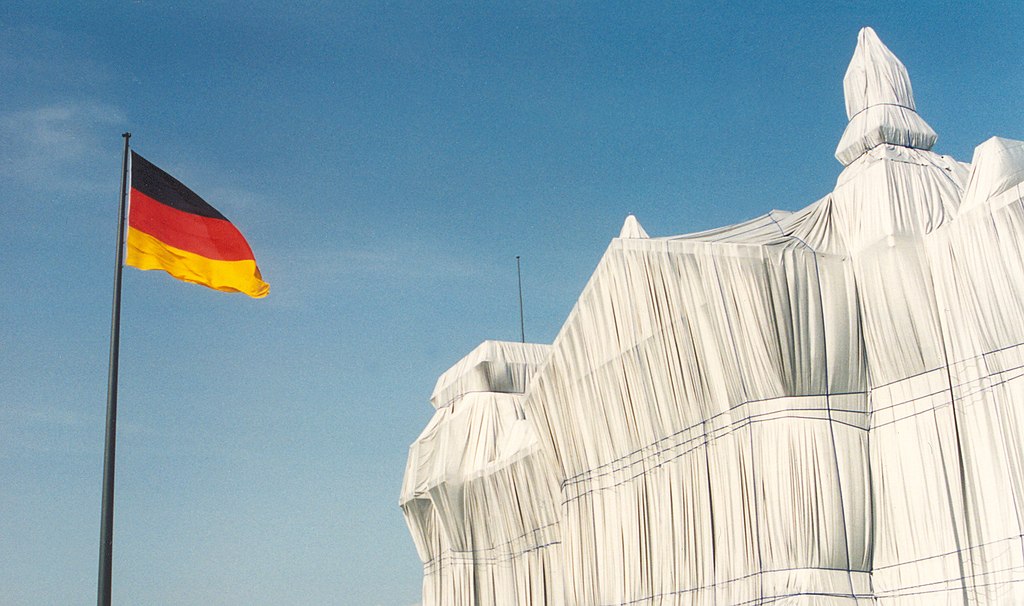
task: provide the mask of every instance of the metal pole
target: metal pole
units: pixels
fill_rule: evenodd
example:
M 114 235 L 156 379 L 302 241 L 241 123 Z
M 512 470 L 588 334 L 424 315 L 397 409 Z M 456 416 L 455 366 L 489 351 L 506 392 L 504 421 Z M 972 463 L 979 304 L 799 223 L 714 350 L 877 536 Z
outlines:
M 524 317 L 523 308 L 522 286 L 521 275 L 520 256 L 516 255 L 517 267 L 517 272 L 519 292 L 519 308 L 520 314 L 521 336 L 521 342 L 525 343 Z
M 124 249 L 124 231 L 128 174 L 130 132 L 122 135 L 124 139 L 124 151 L 121 181 L 117 236 L 116 258 L 112 310 L 106 427 L 104 457 L 102 503 L 98 590 L 98 606 L 109 606 L 111 602 L 111 581 L 115 456 L 119 342 L 122 273 Z

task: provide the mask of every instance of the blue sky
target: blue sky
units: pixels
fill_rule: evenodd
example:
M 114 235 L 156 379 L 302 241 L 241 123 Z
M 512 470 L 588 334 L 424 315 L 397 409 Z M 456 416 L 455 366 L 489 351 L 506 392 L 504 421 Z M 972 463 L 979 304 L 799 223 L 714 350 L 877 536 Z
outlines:
M 184 284 L 156 272 L 125 271 L 114 562 L 115 604 L 415 604 L 419 600 L 421 568 L 397 505 L 407 448 L 432 414 L 427 401 L 436 376 L 485 338 L 518 339 L 515 256 L 522 255 L 527 339 L 550 343 L 626 213 L 634 212 L 651 235 L 677 234 L 736 222 L 775 208 L 798 209 L 830 191 L 842 166 L 831 156 L 846 124 L 841 81 L 861 27 L 870 24 L 910 70 L 919 112 L 940 135 L 936 150 L 969 162 L 973 147 L 993 135 L 1024 139 L 1024 16 L 1015 4 L 888 6 L 892 3 L 788 4 L 782 10 L 713 4 L 485 3 L 301 2 L 136 2 L 13 2 L 0 7 L 0 455 L 0 580 L 5 605 L 90 604 L 95 601 L 103 431 L 121 133 L 130 130 L 134 149 L 187 184 L 241 227 L 273 291 L 260 302 Z

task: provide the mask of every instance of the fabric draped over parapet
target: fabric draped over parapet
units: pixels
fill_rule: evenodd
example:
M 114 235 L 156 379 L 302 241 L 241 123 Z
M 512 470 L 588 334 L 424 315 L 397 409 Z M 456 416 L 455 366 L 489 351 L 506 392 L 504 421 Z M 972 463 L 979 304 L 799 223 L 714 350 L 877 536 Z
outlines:
M 450 474 L 443 487 L 426 465 L 458 465 L 433 436 L 447 423 L 446 445 L 492 440 L 489 401 L 461 425 L 437 416 L 412 448 L 401 502 L 425 564 L 424 605 L 501 604 L 634 605 L 873 604 L 1024 604 L 1024 164 L 1024 142 L 993 138 L 979 146 L 970 165 L 930 151 L 936 135 L 917 114 L 906 70 L 870 29 L 864 29 L 845 81 L 849 124 L 835 155 L 845 166 L 832 193 L 797 212 L 774 211 L 745 223 L 689 235 L 651 238 L 632 216 L 605 253 L 550 349 L 538 353 L 522 392 L 512 397 L 522 439 L 487 469 L 507 483 L 481 497 L 479 471 Z M 522 577 L 497 575 L 467 541 L 482 532 L 475 523 L 506 533 L 547 531 L 542 550 L 521 542 L 512 552 L 547 554 L 531 569 L 550 592 L 524 594 Z M 447 549 L 487 591 L 447 590 L 435 573 L 438 549 Z M 539 514 L 508 524 L 497 512 L 521 512 L 525 490 Z M 459 501 L 462 526 L 436 522 Z M 517 447 L 529 463 L 528 473 L 507 462 Z

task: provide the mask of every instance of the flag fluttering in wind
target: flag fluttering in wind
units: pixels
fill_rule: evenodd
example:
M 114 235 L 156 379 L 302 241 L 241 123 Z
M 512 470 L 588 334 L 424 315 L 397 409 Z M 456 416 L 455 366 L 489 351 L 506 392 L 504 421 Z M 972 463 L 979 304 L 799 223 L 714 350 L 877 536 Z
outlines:
M 243 293 L 259 299 L 269 293 L 269 285 L 263 281 L 250 246 L 236 227 L 219 212 L 178 180 L 132 151 L 131 156 L 131 175 L 126 264 L 143 270 L 160 269 L 180 280 L 203 285 L 219 291 Z
M 238 229 L 220 213 L 178 180 L 129 149 L 130 132 L 122 135 L 124 139 L 117 231 L 117 243 L 112 308 L 110 354 L 104 460 L 97 599 L 98 606 L 111 605 L 117 400 L 122 279 L 124 264 L 145 270 L 159 269 L 182 281 L 191 282 L 224 292 L 240 292 L 255 298 L 266 297 L 270 286 L 263 280 L 250 247 Z M 126 197 L 130 199 L 126 221 Z M 132 161 L 129 182 L 129 157 Z

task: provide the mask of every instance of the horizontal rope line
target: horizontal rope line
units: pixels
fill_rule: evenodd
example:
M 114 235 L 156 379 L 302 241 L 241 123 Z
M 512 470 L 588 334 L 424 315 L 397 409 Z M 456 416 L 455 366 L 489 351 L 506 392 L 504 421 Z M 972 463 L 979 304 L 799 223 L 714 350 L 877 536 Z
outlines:
M 916 113 L 916 109 L 902 104 L 894 103 L 882 102 L 884 103 L 875 103 L 865 107 L 857 112 L 853 115 L 849 117 L 848 121 L 850 122 L 859 115 L 875 107 L 890 106 L 905 109 L 910 111 Z
M 1014 344 L 1008 345 L 968 357 L 950 362 L 950 366 L 958 366 L 974 360 L 1012 349 L 1024 346 L 1024 342 L 1019 342 Z M 870 386 L 871 391 L 886 387 L 933 372 L 939 371 L 947 367 L 942 365 L 900 378 L 881 384 Z
M 513 544 L 525 540 L 530 534 L 546 533 L 550 528 L 560 526 L 560 522 L 552 522 L 534 529 L 526 531 L 502 543 L 490 547 L 474 549 L 470 551 L 454 550 L 448 550 L 454 553 L 482 553 L 488 551 L 497 551 Z M 431 560 L 436 559 L 431 557 Z
M 784 419 L 793 419 L 819 421 L 843 425 L 859 431 L 867 432 L 868 428 L 826 417 L 813 417 L 797 415 L 786 415 L 771 419 L 759 419 L 758 417 L 778 414 L 783 411 L 748 416 L 736 421 L 729 426 L 714 431 L 716 435 L 700 434 L 684 442 L 672 447 L 665 448 L 653 454 L 654 457 L 697 440 L 701 441 L 669 458 L 652 465 L 651 467 L 609 486 L 591 488 L 572 497 L 565 498 L 562 502 L 563 506 L 570 502 L 597 491 L 607 490 L 622 485 L 648 473 L 697 449 L 723 437 L 757 423 L 764 423 Z M 648 463 L 648 459 L 641 459 L 629 465 L 625 465 L 612 471 L 605 472 L 597 476 L 584 479 L 588 482 L 598 478 L 606 476 L 617 471 L 623 471 L 635 465 Z M 868 415 L 864 412 L 838 409 L 832 409 L 832 413 L 850 413 Z M 829 411 L 824 409 L 799 409 L 821 411 L 825 416 Z M 577 487 L 583 480 L 573 484 Z
M 504 554 L 500 556 L 482 557 L 477 557 L 474 551 L 459 551 L 449 550 L 424 563 L 424 568 L 434 568 L 446 561 L 453 563 L 484 564 L 497 564 L 510 562 L 515 559 L 526 554 L 553 546 L 561 544 L 561 541 L 552 541 L 547 543 L 533 546 L 527 549 L 512 553 Z
M 692 588 L 682 589 L 650 595 L 630 601 L 603 605 L 607 606 L 627 606 L 668 596 L 679 595 L 701 591 L 710 591 L 725 585 L 751 580 L 765 575 L 801 571 L 824 571 L 844 575 L 848 573 L 869 575 L 869 572 L 844 569 L 821 567 L 794 567 L 769 570 L 752 573 L 723 581 Z M 871 597 L 871 594 L 858 594 L 854 596 L 850 594 L 838 594 L 844 597 Z M 761 599 L 775 599 L 786 596 L 780 595 L 754 599 L 754 604 Z
M 968 547 L 943 553 L 883 566 L 874 566 L 873 571 L 880 571 L 902 566 L 919 563 L 938 558 L 945 557 L 995 545 L 999 543 L 1014 541 L 1024 539 L 1024 534 L 1018 534 L 978 544 Z
M 1007 383 L 1024 378 L 1024 373 L 1014 376 L 980 388 L 967 394 L 959 396 L 951 400 L 945 400 L 925 410 L 919 411 L 888 421 L 870 426 L 869 430 L 873 430 L 884 427 L 925 414 L 931 413 L 944 408 L 952 406 L 958 401 L 981 394 Z M 920 400 L 942 394 L 950 392 L 948 387 L 940 391 L 921 397 Z M 912 400 L 909 402 L 917 402 L 918 400 Z
M 867 391 L 851 392 L 791 395 L 784 395 L 755 400 L 746 400 L 703 420 L 695 422 L 686 427 L 676 431 L 655 441 L 588 470 L 582 471 L 560 482 L 562 487 L 574 482 L 579 482 L 581 478 L 598 470 L 615 464 L 623 460 L 637 455 L 663 442 L 670 440 L 698 427 L 712 422 L 726 415 L 734 414 L 737 409 L 754 404 L 770 402 L 785 399 L 814 398 L 824 398 L 846 396 L 867 395 Z M 827 408 L 815 409 L 800 408 L 794 410 L 827 410 Z M 867 412 L 865 411 L 847 411 L 851 412 Z M 781 412 L 790 409 L 780 409 Z M 840 409 L 831 409 L 838 412 Z

